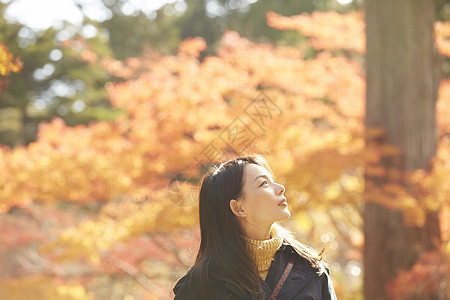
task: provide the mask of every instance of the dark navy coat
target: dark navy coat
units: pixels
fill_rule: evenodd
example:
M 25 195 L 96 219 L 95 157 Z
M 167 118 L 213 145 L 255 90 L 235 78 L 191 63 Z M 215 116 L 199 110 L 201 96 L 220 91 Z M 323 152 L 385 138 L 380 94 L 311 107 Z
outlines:
M 261 283 L 264 293 L 263 299 L 268 299 L 282 274 L 292 255 L 295 257 L 294 265 L 276 299 L 283 300 L 337 300 L 337 298 L 332 284 L 328 270 L 319 276 L 311 264 L 297 253 L 293 247 L 285 242 L 282 245 L 275 255 L 265 281 L 261 279 Z M 219 285 L 215 291 L 216 299 L 221 300 L 226 300 L 230 299 L 235 300 L 242 299 L 237 296 L 237 292 L 233 290 L 233 286 L 226 284 Z M 173 289 L 175 296 L 175 300 L 191 300 L 185 289 L 183 289 L 185 281 L 186 275 L 178 281 Z M 245 299 L 251 299 L 250 295 Z M 193 300 L 201 300 L 203 299 L 191 299 Z

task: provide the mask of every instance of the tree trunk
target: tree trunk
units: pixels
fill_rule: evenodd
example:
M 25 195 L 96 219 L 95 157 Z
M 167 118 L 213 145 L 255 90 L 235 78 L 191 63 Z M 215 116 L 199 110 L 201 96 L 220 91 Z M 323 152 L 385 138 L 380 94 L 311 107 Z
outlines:
M 366 0 L 366 18 L 367 50 L 366 54 L 367 102 L 366 108 L 367 148 L 381 150 L 385 144 L 397 146 L 401 150 L 398 156 L 383 157 L 375 166 L 384 171 L 375 176 L 366 171 L 366 181 L 364 222 L 365 243 L 364 256 L 364 290 L 365 300 L 383 300 L 390 299 L 386 289 L 387 283 L 398 275 L 399 270 L 408 270 L 417 260 L 422 253 L 439 247 L 440 233 L 437 212 L 427 212 L 422 226 L 405 224 L 402 210 L 393 210 L 380 203 L 369 201 L 374 188 L 382 189 L 385 184 L 390 183 L 401 185 L 414 194 L 410 185 L 401 174 L 419 169 L 430 170 L 430 159 L 435 155 L 438 136 L 435 115 L 435 106 L 440 79 L 439 64 L 439 57 L 434 43 L 433 28 L 436 6 L 434 0 Z M 379 128 L 383 130 L 383 136 L 371 136 L 371 128 Z M 434 295 L 420 295 L 419 299 L 434 299 Z M 421 195 L 415 195 L 419 204 Z M 394 198 L 389 201 L 399 201 Z

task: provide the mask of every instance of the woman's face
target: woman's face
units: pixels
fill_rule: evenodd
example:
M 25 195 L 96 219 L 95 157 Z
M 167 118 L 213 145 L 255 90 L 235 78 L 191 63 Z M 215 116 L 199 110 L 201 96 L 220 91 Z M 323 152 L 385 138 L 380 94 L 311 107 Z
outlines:
M 285 190 L 284 186 L 275 182 L 272 176 L 268 170 L 260 165 L 252 164 L 248 164 L 244 166 L 243 181 L 243 189 L 241 195 L 237 200 L 239 206 L 243 213 L 239 216 L 244 217 L 245 221 L 253 225 L 262 225 L 271 224 L 274 222 L 284 220 L 289 218 L 290 214 L 284 194 Z

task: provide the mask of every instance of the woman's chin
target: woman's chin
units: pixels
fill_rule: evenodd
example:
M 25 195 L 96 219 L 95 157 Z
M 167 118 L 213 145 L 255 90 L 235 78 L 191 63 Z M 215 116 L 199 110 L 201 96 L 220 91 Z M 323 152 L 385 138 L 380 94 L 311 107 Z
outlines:
M 289 219 L 291 215 L 291 213 L 288 208 L 285 208 L 282 213 L 283 213 L 283 215 L 280 219 L 280 221 Z

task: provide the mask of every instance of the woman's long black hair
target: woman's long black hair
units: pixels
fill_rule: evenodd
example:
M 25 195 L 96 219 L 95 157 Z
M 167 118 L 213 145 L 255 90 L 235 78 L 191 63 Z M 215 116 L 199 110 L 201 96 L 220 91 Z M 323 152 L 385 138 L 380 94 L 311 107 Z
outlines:
M 262 292 L 261 279 L 258 273 L 256 265 L 250 255 L 244 238 L 246 234 L 237 217 L 230 209 L 230 201 L 237 198 L 241 195 L 243 187 L 243 173 L 245 164 L 256 164 L 266 168 L 269 172 L 273 173 L 266 161 L 261 155 L 247 155 L 223 163 L 219 166 L 212 169 L 204 175 L 199 195 L 199 211 L 201 235 L 201 244 L 194 264 L 186 277 L 187 290 L 184 290 L 190 299 L 215 299 L 214 291 L 216 287 L 225 284 L 243 299 L 262 299 Z M 273 224 L 284 232 L 287 241 L 291 243 L 297 251 L 314 265 L 322 260 L 320 255 L 297 241 L 289 232 L 277 224 Z

